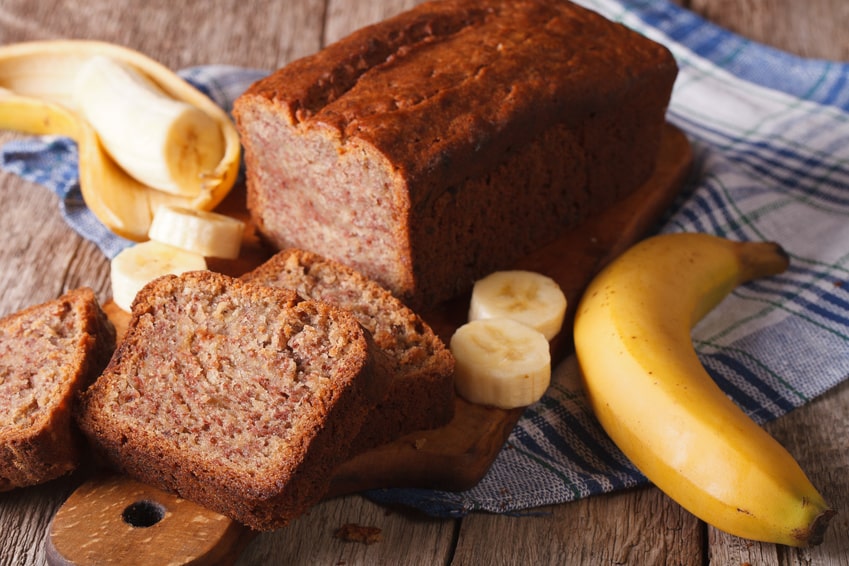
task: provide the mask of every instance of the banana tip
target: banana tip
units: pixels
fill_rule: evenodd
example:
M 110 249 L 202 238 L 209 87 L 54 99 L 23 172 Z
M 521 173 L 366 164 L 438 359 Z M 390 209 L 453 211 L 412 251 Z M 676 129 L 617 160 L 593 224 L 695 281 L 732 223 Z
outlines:
M 739 255 L 741 267 L 741 280 L 745 282 L 753 279 L 777 274 L 783 272 L 790 266 L 790 255 L 781 245 L 775 242 L 744 242 L 740 244 Z
M 826 509 L 817 515 L 812 522 L 808 529 L 803 532 L 799 533 L 799 537 L 800 546 L 809 547 L 817 546 L 822 543 L 829 524 L 832 518 L 836 515 L 836 511 L 830 509 Z
M 775 247 L 775 252 L 786 264 L 790 264 L 790 256 L 788 252 L 784 248 L 784 247 L 777 243 L 773 242 L 773 244 Z

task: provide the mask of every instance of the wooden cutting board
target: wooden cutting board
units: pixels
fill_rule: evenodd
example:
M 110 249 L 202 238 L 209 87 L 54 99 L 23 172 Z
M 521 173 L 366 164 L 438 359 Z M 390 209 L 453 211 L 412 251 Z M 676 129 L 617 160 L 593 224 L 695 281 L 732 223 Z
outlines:
M 65 565 L 102 564 L 226 564 L 234 561 L 253 533 L 232 520 L 187 501 L 121 476 L 94 477 L 76 490 L 58 511 L 51 522 L 47 547 L 48 563 Z M 335 472 L 328 498 L 373 488 L 408 487 L 461 490 L 474 486 L 485 475 L 524 410 L 502 410 L 471 404 L 457 397 L 455 418 L 443 428 L 411 434 L 350 459 Z M 651 179 L 627 199 L 596 216 L 525 258 L 516 267 L 544 273 L 560 283 L 569 304 L 564 329 L 552 342 L 552 360 L 557 363 L 572 351 L 571 323 L 581 293 L 597 270 L 652 230 L 673 201 L 688 172 L 692 158 L 689 142 L 679 129 L 667 125 L 657 167 Z M 446 342 L 457 327 L 465 322 L 469 297 L 461 297 L 422 316 Z M 210 263 L 210 269 L 237 276 L 257 266 L 270 255 L 252 232 L 247 234 L 239 260 Z M 228 214 L 245 217 L 243 194 L 236 193 L 221 205 Z M 128 315 L 110 303 L 104 307 L 121 336 L 129 319 Z

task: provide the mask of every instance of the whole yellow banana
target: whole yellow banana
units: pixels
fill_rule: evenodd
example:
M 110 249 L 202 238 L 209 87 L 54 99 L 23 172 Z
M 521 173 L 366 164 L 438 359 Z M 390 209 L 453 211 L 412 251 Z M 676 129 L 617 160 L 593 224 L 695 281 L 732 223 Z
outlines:
M 727 397 L 705 371 L 693 348 L 690 328 L 737 286 L 758 277 L 780 273 L 788 267 L 788 257 L 781 247 L 773 243 L 737 242 L 705 234 L 665 234 L 642 241 L 614 261 L 591 282 L 577 309 L 574 330 L 576 352 L 592 409 L 611 439 L 650 481 L 690 512 L 714 527 L 743 538 L 800 547 L 820 544 L 833 512 L 789 453 Z

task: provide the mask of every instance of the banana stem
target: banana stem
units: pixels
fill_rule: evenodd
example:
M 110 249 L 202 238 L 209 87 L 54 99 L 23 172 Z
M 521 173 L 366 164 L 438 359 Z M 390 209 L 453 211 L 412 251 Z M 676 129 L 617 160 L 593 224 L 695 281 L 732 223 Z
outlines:
M 790 260 L 789 255 L 782 246 L 774 242 L 737 242 L 740 266 L 740 284 L 759 278 L 778 274 L 786 270 L 789 266 Z
M 799 540 L 804 546 L 811 547 L 820 545 L 822 543 L 829 524 L 832 518 L 837 514 L 833 509 L 826 509 L 817 515 L 812 522 L 807 532 L 802 534 Z

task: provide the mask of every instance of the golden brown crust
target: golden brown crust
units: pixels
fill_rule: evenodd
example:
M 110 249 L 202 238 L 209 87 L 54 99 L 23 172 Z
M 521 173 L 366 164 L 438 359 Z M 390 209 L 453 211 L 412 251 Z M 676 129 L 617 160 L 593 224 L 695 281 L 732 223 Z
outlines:
M 300 300 L 294 292 L 251 284 L 207 271 L 162 277 L 148 284 L 136 297 L 126 335 L 101 378 L 83 394 L 78 415 L 80 426 L 106 461 L 140 481 L 169 490 L 259 530 L 279 528 L 322 498 L 327 487 L 331 470 L 347 456 L 349 446 L 369 410 L 385 392 L 386 369 L 370 339 L 350 314 L 320 302 Z
M 420 316 L 407 307 L 387 290 L 358 272 L 330 259 L 300 249 L 287 249 L 279 252 L 260 266 L 242 276 L 243 280 L 268 286 L 292 289 L 305 299 L 323 301 L 351 312 L 372 336 L 377 346 L 386 352 L 392 365 L 392 377 L 385 399 L 371 412 L 355 442 L 353 451 L 358 452 L 387 442 L 409 432 L 440 427 L 448 423 L 454 414 L 453 356 L 442 341 Z
M 99 305 L 91 288 L 81 288 L 70 291 L 58 299 L 30 307 L 0 320 L 0 403 L 2 407 L 0 418 L 0 491 L 42 483 L 74 470 L 79 463 L 82 452 L 81 440 L 71 418 L 75 396 L 97 377 L 108 361 L 115 347 L 115 332 Z
M 486 166 L 489 156 L 499 157 L 509 145 L 524 143 L 553 123 L 582 121 L 586 113 L 606 111 L 612 102 L 621 100 L 626 83 L 674 74 L 675 64 L 666 48 L 571 2 L 538 0 L 448 0 L 424 3 L 393 18 L 359 30 L 314 55 L 295 61 L 247 89 L 246 96 L 277 103 L 294 124 L 320 124 L 333 130 L 343 140 L 354 138 L 364 140 L 412 178 L 426 177 L 439 186 L 453 185 Z M 430 196 L 432 188 L 412 184 L 411 206 L 415 207 Z M 476 156 L 441 167 L 448 155 Z
M 357 268 L 415 307 L 430 306 L 468 288 L 476 277 L 504 266 L 640 186 L 653 169 L 676 66 L 669 50 L 570 2 L 542 0 L 446 0 L 426 3 L 396 17 L 360 30 L 314 55 L 292 63 L 253 85 L 236 103 L 233 111 L 245 145 L 249 210 L 260 229 L 275 246 L 308 249 Z

